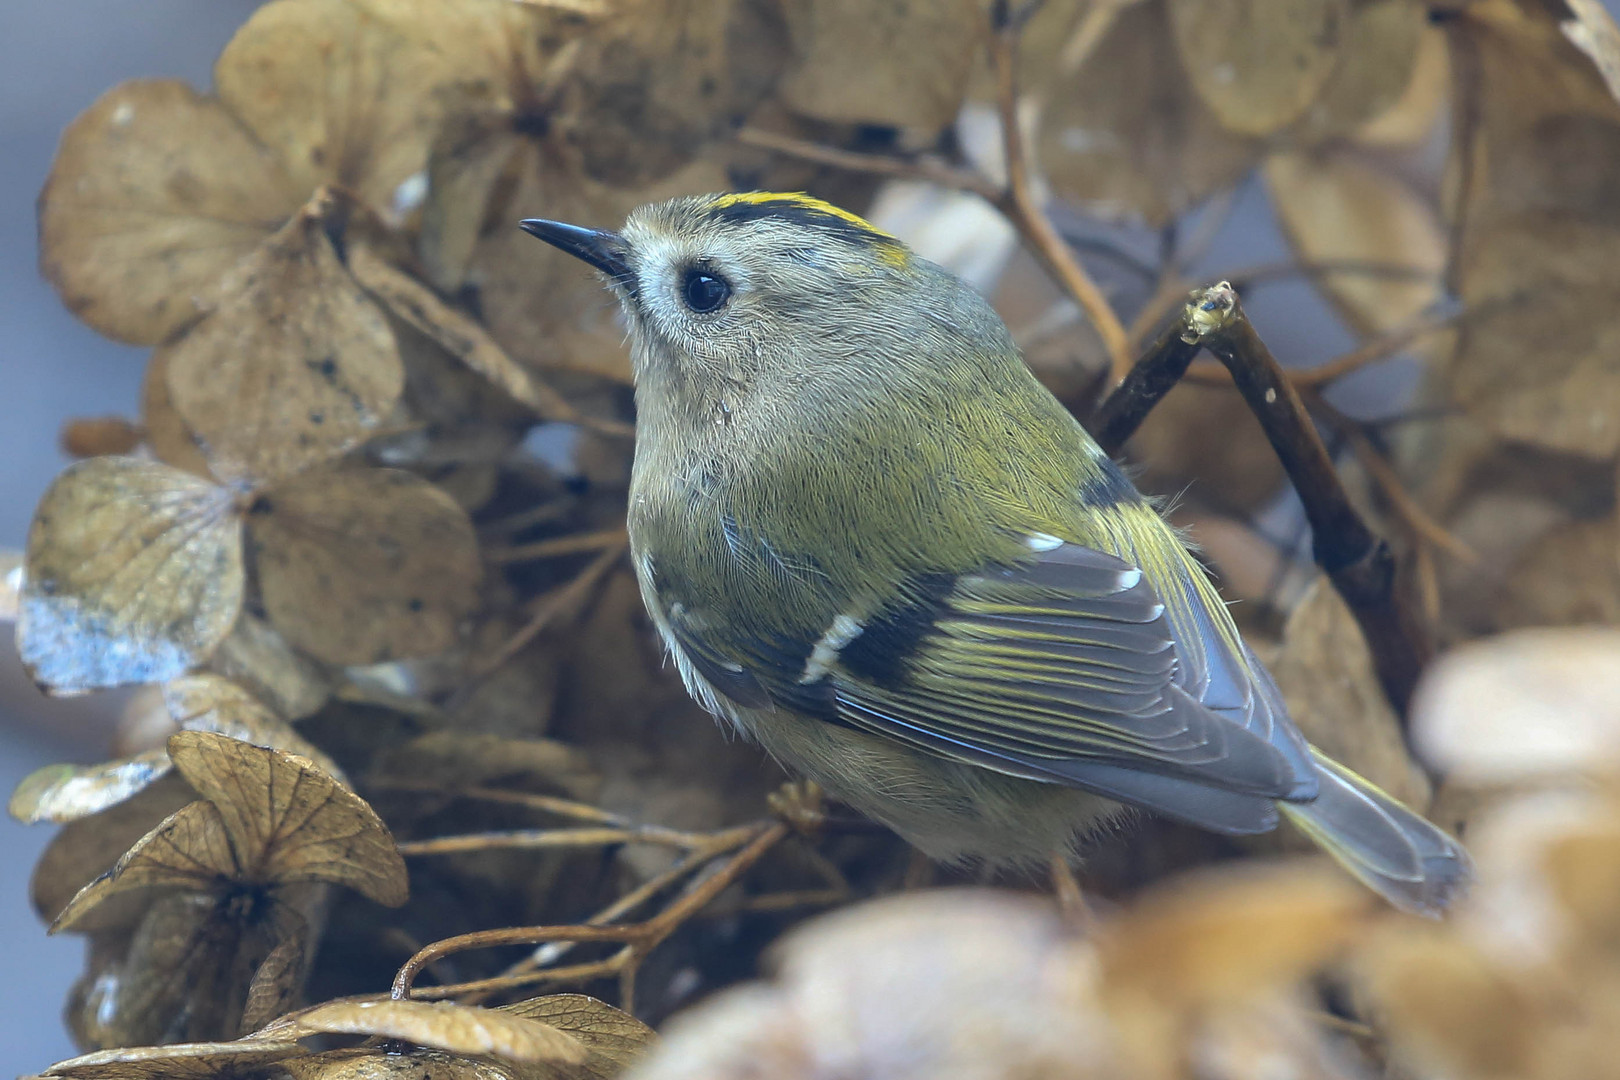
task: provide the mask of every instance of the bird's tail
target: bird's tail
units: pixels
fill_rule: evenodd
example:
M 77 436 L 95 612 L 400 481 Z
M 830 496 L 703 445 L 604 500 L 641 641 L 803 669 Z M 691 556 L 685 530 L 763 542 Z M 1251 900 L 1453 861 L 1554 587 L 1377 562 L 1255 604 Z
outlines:
M 1376 786 L 1313 748 L 1321 792 L 1309 803 L 1277 803 L 1280 810 L 1299 828 L 1352 874 L 1401 910 L 1436 917 L 1465 889 L 1472 876 L 1471 860 L 1456 840 Z

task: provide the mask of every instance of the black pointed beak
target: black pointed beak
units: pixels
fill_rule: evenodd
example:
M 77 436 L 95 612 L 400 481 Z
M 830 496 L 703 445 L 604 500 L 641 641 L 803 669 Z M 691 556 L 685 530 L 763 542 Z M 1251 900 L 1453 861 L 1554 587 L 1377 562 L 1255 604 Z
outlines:
M 613 278 L 619 284 L 634 292 L 635 276 L 629 261 L 629 246 L 622 236 L 614 232 L 590 229 L 559 222 L 541 219 L 525 219 L 520 222 L 520 227 L 532 235 L 580 259 Z

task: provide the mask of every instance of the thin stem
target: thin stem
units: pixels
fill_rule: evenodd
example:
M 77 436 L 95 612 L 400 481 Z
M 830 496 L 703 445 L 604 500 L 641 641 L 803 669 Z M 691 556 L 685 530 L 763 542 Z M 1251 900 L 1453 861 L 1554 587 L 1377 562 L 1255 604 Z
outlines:
M 566 941 L 578 943 L 618 943 L 628 946 L 608 959 L 566 971 L 572 980 L 593 979 L 630 970 L 688 919 L 698 913 L 792 831 L 786 823 L 773 821 L 755 826 L 753 838 L 713 874 L 703 880 L 658 915 L 643 922 L 621 926 L 566 925 L 501 928 L 454 936 L 426 946 L 402 965 L 391 987 L 391 997 L 397 1001 L 415 996 L 447 997 L 519 985 L 517 979 L 488 980 L 434 987 L 429 994 L 414 995 L 413 982 L 424 967 L 459 951 L 508 945 Z M 560 970 L 533 973 L 526 981 L 545 981 L 566 973 Z
M 1181 318 L 1165 327 L 1159 337 L 1095 411 L 1087 425 L 1103 449 L 1111 456 L 1116 455 L 1154 407 L 1180 380 L 1203 345 L 1199 319 L 1224 308 L 1226 297 L 1214 289 L 1195 294 L 1185 305 Z
M 489 658 L 475 668 L 468 681 L 468 686 L 475 684 L 505 664 L 558 618 L 575 607 L 618 561 L 628 546 L 627 538 L 622 538 L 606 549 L 566 585 L 543 597 L 530 621 Z
M 1125 329 L 1106 298 L 1057 231 L 1034 194 L 1018 111 L 1017 54 L 1019 33 L 1028 16 L 1030 8 L 1014 15 L 1003 0 L 999 0 L 992 6 L 992 31 L 989 48 L 996 82 L 1007 180 L 1006 188 L 995 201 L 1054 279 L 1084 310 L 1108 353 L 1115 381 L 1123 378 L 1131 365 L 1131 353 Z
M 1457 312 L 1447 315 L 1426 315 L 1405 325 L 1373 339 L 1350 351 L 1314 367 L 1288 370 L 1287 375 L 1290 382 L 1298 389 L 1323 387 L 1362 368 L 1394 356 L 1416 341 L 1435 333 L 1456 327 L 1464 318 L 1467 312 Z M 1187 380 L 1204 385 L 1231 385 L 1230 373 L 1219 363 L 1191 365 L 1186 376 Z
M 499 565 L 539 560 L 602 550 L 624 544 L 627 540 L 626 528 L 620 527 L 586 533 L 578 533 L 510 547 L 486 551 L 485 557 L 488 562 Z
M 1352 504 L 1299 395 L 1244 314 L 1235 294 L 1231 294 L 1231 309 L 1204 338 L 1204 345 L 1227 366 L 1237 387 L 1260 423 L 1300 498 L 1311 527 L 1315 561 L 1328 574 L 1360 625 L 1385 691 L 1398 713 L 1404 715 L 1430 647 L 1396 589 L 1394 557 L 1385 541 L 1374 533 Z

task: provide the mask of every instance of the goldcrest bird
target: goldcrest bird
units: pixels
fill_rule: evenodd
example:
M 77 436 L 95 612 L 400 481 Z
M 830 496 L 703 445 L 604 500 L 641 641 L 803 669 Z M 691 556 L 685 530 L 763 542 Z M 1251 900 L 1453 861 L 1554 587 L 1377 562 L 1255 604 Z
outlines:
M 1075 845 L 1130 805 L 1227 835 L 1265 833 L 1284 815 L 1373 889 L 1404 909 L 1435 914 L 1469 875 L 1467 855 L 1446 833 L 1309 745 L 1290 719 L 1275 683 L 1244 643 L 1215 587 L 1174 530 L 1028 368 L 1001 320 L 973 289 L 856 215 L 803 194 L 748 193 L 679 198 L 634 210 L 619 233 L 536 219 L 522 228 L 604 273 L 629 323 L 638 420 L 628 515 L 633 564 L 647 608 L 693 698 L 786 764 L 937 859 L 1031 864 Z

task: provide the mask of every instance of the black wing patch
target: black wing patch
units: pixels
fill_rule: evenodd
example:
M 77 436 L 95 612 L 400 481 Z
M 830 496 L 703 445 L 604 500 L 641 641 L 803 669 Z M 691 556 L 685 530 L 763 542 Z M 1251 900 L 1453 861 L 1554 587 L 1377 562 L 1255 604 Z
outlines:
M 814 671 L 804 661 L 815 649 L 757 643 L 747 657 L 720 658 L 677 632 L 694 665 L 739 706 L 756 707 L 761 695 L 778 705 L 1007 774 L 1083 788 L 1208 828 L 1235 833 L 1268 831 L 1277 822 L 1273 800 L 1314 797 L 1314 770 L 1295 753 L 1296 733 L 1281 712 L 1258 700 L 1267 687 L 1230 685 L 1247 667 L 1220 638 L 1197 641 L 1198 665 L 1185 664 L 1164 607 L 1141 571 L 1114 556 L 1066 544 L 1033 555 L 1028 563 L 959 576 L 931 575 L 914 580 L 900 603 L 866 618 L 857 633 Z M 1210 709 L 1196 695 L 1214 684 L 1229 698 Z

